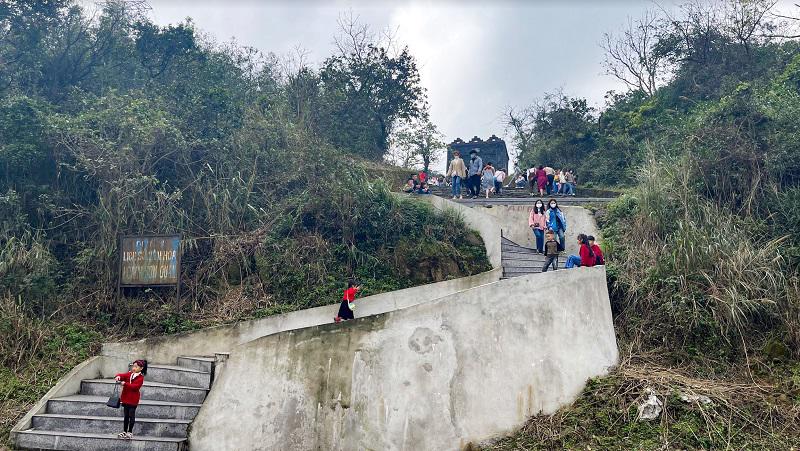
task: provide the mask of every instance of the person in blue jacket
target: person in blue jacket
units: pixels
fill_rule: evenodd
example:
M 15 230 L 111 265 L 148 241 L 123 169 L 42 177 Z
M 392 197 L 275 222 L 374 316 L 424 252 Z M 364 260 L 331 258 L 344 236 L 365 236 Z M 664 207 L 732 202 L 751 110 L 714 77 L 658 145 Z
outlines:
M 548 208 L 546 212 L 547 227 L 553 231 L 558 236 L 559 246 L 559 251 L 565 251 L 565 234 L 567 227 L 565 216 L 558 206 L 555 199 L 550 199 L 548 203 Z

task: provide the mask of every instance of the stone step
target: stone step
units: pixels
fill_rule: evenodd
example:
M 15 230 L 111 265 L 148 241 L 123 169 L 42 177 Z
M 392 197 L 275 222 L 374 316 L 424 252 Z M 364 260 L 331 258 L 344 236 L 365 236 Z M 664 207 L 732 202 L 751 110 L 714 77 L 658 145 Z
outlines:
M 122 418 L 124 410 L 111 408 L 105 405 L 109 396 L 74 395 L 52 399 L 48 401 L 46 411 L 51 414 L 101 416 L 105 417 L 116 416 Z M 137 417 L 160 419 L 169 419 L 192 420 L 198 414 L 201 403 L 184 403 L 150 400 L 141 400 L 137 410 Z
M 529 268 L 536 268 L 541 269 L 546 260 L 542 259 L 540 260 L 503 260 L 502 265 L 504 270 L 508 269 L 513 270 Z
M 527 248 L 520 246 L 514 246 L 507 244 L 501 244 L 501 251 L 502 255 L 509 254 L 519 254 L 538 255 L 538 252 L 534 249 Z
M 144 384 L 140 390 L 141 398 L 145 400 L 151 400 L 166 401 L 186 403 L 202 403 L 207 393 L 206 389 L 169 384 L 157 382 L 152 382 L 145 379 Z M 112 379 L 90 379 L 81 381 L 81 394 L 88 395 L 110 397 L 114 390 L 115 381 Z
M 123 418 L 116 416 L 95 416 L 60 414 L 43 414 L 32 417 L 32 428 L 38 430 L 74 432 L 101 433 L 110 433 L 117 434 L 123 430 Z M 141 436 L 186 438 L 190 420 L 147 418 L 142 416 L 137 409 L 137 414 L 133 433 Z
M 177 364 L 182 367 L 196 370 L 211 373 L 215 362 L 215 358 L 207 356 L 180 356 L 177 360 Z
M 188 449 L 185 438 L 156 437 L 144 436 L 136 436 L 131 440 L 125 440 L 117 438 L 116 434 L 111 434 L 52 431 L 26 430 L 18 433 L 16 443 L 16 449 L 32 450 L 119 451 L 184 451 Z
M 506 251 L 502 253 L 501 258 L 504 260 L 522 260 L 539 259 L 543 260 L 546 258 L 544 254 L 540 254 L 535 251 Z
M 146 378 L 147 381 L 178 385 L 182 386 L 209 389 L 211 382 L 211 373 L 208 371 L 202 371 L 181 366 L 165 365 L 158 365 L 154 364 L 148 366 Z
M 508 269 L 504 268 L 503 271 L 503 276 L 507 278 L 514 277 L 531 274 L 537 274 L 541 272 L 541 266 L 538 268 L 512 268 Z

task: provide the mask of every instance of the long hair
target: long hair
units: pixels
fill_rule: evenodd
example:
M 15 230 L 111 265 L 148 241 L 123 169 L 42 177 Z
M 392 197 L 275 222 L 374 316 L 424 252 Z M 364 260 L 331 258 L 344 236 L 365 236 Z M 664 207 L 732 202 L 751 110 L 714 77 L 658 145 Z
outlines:
M 547 205 L 549 208 L 550 203 L 555 203 L 556 205 L 556 206 L 552 208 L 557 209 L 559 209 L 558 204 L 556 200 L 557 199 L 552 198 L 548 200 Z
M 533 208 L 535 214 L 544 214 L 546 209 L 545 206 L 544 202 L 540 200 L 537 200 Z M 541 207 L 537 207 L 536 204 L 537 204 L 540 203 L 542 204 Z
M 581 244 L 582 245 L 586 245 L 589 251 L 589 255 L 592 257 L 596 256 L 595 255 L 593 251 L 591 246 L 589 245 L 589 241 L 587 235 L 582 233 L 578 235 L 578 239 Z

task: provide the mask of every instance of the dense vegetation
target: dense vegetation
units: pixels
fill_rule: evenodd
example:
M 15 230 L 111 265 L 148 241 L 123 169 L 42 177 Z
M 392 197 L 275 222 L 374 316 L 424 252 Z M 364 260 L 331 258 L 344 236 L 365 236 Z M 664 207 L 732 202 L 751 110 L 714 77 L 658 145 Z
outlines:
M 405 123 L 425 117 L 425 97 L 414 60 L 406 48 L 394 52 L 372 37 L 367 28 L 344 19 L 336 53 L 315 69 L 299 60 L 285 60 L 231 43 L 219 44 L 202 37 L 190 22 L 162 27 L 148 21 L 143 1 L 110 1 L 95 15 L 70 0 L 0 1 L 0 435 L 3 442 L 12 423 L 70 367 L 93 353 L 103 339 L 150 336 L 337 302 L 348 278 L 361 280 L 366 295 L 479 272 L 489 268 L 482 243 L 457 217 L 435 213 L 427 204 L 396 198 L 369 169 L 387 153 L 389 136 Z M 118 235 L 145 233 L 181 233 L 185 239 L 182 276 L 183 296 L 177 301 L 172 290 L 126 289 L 118 302 L 115 298 Z
M 654 80 L 664 80 L 652 89 L 631 79 L 631 92 L 610 95 L 608 107 L 599 115 L 587 109 L 585 101 L 561 95 L 548 98 L 536 112 L 534 123 L 521 138 L 530 139 L 522 157 L 531 162 L 552 158 L 560 164 L 581 168 L 584 180 L 606 185 L 625 184 L 631 187 L 599 215 L 606 247 L 613 309 L 623 362 L 609 377 L 593 380 L 574 405 L 548 417 L 535 418 L 519 433 L 488 448 L 497 449 L 796 449 L 800 444 L 800 183 L 798 116 L 800 112 L 800 47 L 794 39 L 778 38 L 782 26 L 770 13 L 774 2 L 741 1 L 719 6 L 692 4 L 682 7 L 678 16 L 651 15 L 633 24 L 633 35 L 649 27 L 650 47 L 641 50 L 665 62 Z M 664 412 L 656 421 L 640 421 L 637 408 L 653 392 L 664 403 Z M 748 20 L 749 38 L 734 32 L 742 20 Z M 709 403 L 682 396 L 708 395 Z M 606 47 L 619 50 L 621 43 L 611 40 Z

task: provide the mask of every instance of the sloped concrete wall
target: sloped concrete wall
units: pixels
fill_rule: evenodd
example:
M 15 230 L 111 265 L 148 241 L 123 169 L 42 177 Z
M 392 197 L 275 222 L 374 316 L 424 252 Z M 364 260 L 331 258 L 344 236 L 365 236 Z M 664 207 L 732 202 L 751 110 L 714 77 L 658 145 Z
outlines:
M 339 304 L 333 299 L 330 305 L 221 326 L 185 333 L 144 339 L 132 342 L 105 343 L 100 354 L 122 361 L 129 361 L 139 358 L 144 358 L 154 362 L 173 362 L 180 355 L 208 355 L 218 352 L 229 352 L 237 345 L 268 335 L 289 330 L 330 323 L 337 312 Z M 499 280 L 502 275 L 501 254 L 500 223 L 492 217 L 481 212 L 435 196 L 426 196 L 419 199 L 429 201 L 436 209 L 453 211 L 461 217 L 469 227 L 477 231 L 484 242 L 489 260 L 493 269 L 481 274 L 359 298 L 356 316 L 360 317 L 382 313 L 404 308 Z
M 606 373 L 617 361 L 617 351 L 603 266 L 543 273 L 496 282 L 405 309 L 340 324 L 331 324 L 270 335 L 235 348 L 193 425 L 189 438 L 192 451 L 217 450 L 457 450 L 469 443 L 511 432 L 536 413 L 550 413 L 574 400 L 588 378 Z M 540 296 L 544 287 L 558 292 L 558 296 Z

